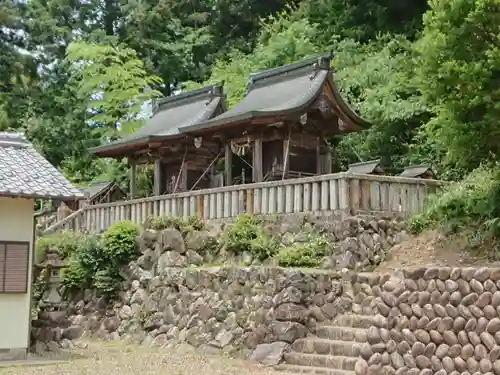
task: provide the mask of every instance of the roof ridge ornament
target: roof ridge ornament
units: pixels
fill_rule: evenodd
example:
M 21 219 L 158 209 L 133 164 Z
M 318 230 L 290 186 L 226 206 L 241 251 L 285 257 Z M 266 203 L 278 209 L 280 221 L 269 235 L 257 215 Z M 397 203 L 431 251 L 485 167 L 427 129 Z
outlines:
M 311 75 L 309 77 L 310 80 L 313 80 L 319 72 L 320 68 L 320 60 L 317 61 L 319 62 L 314 63 L 313 66 L 313 71 Z

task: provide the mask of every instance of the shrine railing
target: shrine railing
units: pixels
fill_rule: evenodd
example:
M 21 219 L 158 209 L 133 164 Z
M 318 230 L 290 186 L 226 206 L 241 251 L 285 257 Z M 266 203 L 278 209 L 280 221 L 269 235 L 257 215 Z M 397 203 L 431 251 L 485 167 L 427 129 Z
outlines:
M 99 233 L 117 221 L 129 220 L 142 225 L 150 216 L 179 216 L 184 217 L 195 216 L 207 220 L 235 217 L 243 213 L 256 214 L 280 214 L 313 212 L 317 213 L 339 211 L 348 215 L 365 213 L 407 217 L 422 210 L 426 197 L 435 192 L 443 183 L 442 181 L 399 177 L 356 174 L 344 172 L 341 173 L 294 179 L 239 185 L 172 194 L 112 203 L 92 205 L 79 210 L 46 230 L 45 234 L 65 228 L 92 233 Z

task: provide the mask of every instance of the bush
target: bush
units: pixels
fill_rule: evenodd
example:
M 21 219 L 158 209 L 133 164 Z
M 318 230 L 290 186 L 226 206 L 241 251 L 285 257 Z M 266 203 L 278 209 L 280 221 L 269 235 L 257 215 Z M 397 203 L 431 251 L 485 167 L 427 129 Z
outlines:
M 261 221 L 254 217 L 247 214 L 243 214 L 238 216 L 234 223 L 229 228 L 225 236 L 225 241 L 226 249 L 233 254 L 238 255 L 249 250 L 252 246 L 252 241 L 256 240 L 258 236 L 263 234 L 260 228 Z
M 156 230 L 161 230 L 169 228 L 173 228 L 181 232 L 184 238 L 190 232 L 194 230 L 200 231 L 204 229 L 205 227 L 203 220 L 198 218 L 194 216 L 190 216 L 186 221 L 183 217 L 166 216 L 150 217 L 144 227 Z
M 410 218 L 408 222 L 410 230 L 415 233 L 419 233 L 426 229 L 435 229 L 461 233 L 461 235 L 468 237 L 468 243 L 472 248 L 487 245 L 490 257 L 499 248 L 500 230 L 500 166 L 490 167 L 480 167 L 474 171 L 462 181 L 451 184 L 445 187 L 443 191 L 429 198 L 424 209 L 421 213 Z
M 78 251 L 84 241 L 84 237 L 82 234 L 67 230 L 42 237 L 37 240 L 35 246 L 35 262 L 38 264 L 45 260 L 47 252 L 51 249 L 56 249 L 60 259 L 63 260 L 69 257 Z
M 94 236 L 87 236 L 82 243 L 80 249 L 71 256 L 67 267 L 63 270 L 61 283 L 66 289 L 71 292 L 92 287 L 93 279 L 94 276 L 101 266 L 103 264 L 107 264 L 108 262 L 106 258 L 100 241 Z
M 64 271 L 62 277 L 62 284 L 68 292 L 73 292 L 84 289 L 93 288 L 104 296 L 112 297 L 117 292 L 123 279 L 120 274 L 120 270 L 131 261 L 137 259 L 138 255 L 136 240 L 139 231 L 137 226 L 131 222 L 127 221 L 122 221 L 112 225 L 103 235 L 100 241 L 97 237 L 91 236 L 86 236 L 78 251 L 72 254 L 68 267 Z
M 284 248 L 277 253 L 276 259 L 279 265 L 283 267 L 297 267 L 312 268 L 319 267 L 322 262 L 322 258 L 324 257 L 329 246 L 329 242 L 326 237 L 314 234 L 309 234 L 307 243 L 298 243 L 288 247 Z
M 104 253 L 108 260 L 118 265 L 123 265 L 127 264 L 133 259 L 137 258 L 138 252 L 136 239 L 139 233 L 139 227 L 130 221 L 121 221 L 114 224 L 104 233 L 102 238 Z
M 474 222 L 481 223 L 486 226 L 493 219 L 500 217 L 500 169 L 496 168 L 490 169 L 481 167 L 471 173 L 467 178 L 460 182 L 450 184 L 443 189 L 443 191 L 429 198 L 422 213 L 416 215 L 409 220 L 409 227 L 414 233 L 418 233 L 425 229 L 447 226 L 453 227 Z

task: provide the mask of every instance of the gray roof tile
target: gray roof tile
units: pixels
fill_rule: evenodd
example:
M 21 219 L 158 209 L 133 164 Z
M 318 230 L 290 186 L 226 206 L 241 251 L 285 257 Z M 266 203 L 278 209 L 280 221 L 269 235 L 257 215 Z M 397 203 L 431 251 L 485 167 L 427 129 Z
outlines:
M 377 159 L 375 160 L 367 161 L 351 164 L 349 164 L 348 172 L 354 173 L 367 174 L 373 174 L 380 173 L 378 174 L 384 173 L 384 171 L 380 164 L 381 164 L 381 159 Z
M 195 124 L 191 126 L 183 126 L 179 131 L 184 132 L 215 127 L 230 121 L 236 121 L 253 117 L 286 113 L 304 108 L 314 100 L 320 92 L 330 72 L 329 63 L 329 58 L 310 59 L 297 63 L 283 66 L 259 73 L 251 73 L 247 94 L 236 106 L 216 117 L 199 124 Z
M 14 133 L 0 132 L 0 196 L 14 196 L 38 198 L 72 199 L 83 198 L 82 192 L 70 184 L 59 171 L 37 152 L 21 133 Z
M 435 177 L 435 173 L 434 172 L 429 165 L 413 165 L 415 166 L 410 166 L 406 167 L 402 173 L 399 176 L 412 178 L 424 176 L 430 176 Z
M 247 94 L 236 106 L 214 118 L 194 125 L 181 127 L 180 132 L 193 132 L 212 128 L 222 125 L 251 119 L 257 117 L 286 115 L 304 110 L 319 96 L 325 83 L 329 81 L 332 86 L 336 102 L 342 110 L 342 116 L 348 116 L 361 125 L 366 126 L 367 122 L 358 117 L 348 106 L 337 91 L 330 66 L 331 56 L 321 56 L 320 57 L 304 60 L 300 62 L 283 66 L 258 73 L 251 73 Z
M 151 118 L 147 121 L 145 125 L 126 138 L 101 146 L 91 149 L 91 152 L 98 154 L 102 152 L 122 149 L 125 146 L 150 140 L 167 138 L 171 136 L 180 135 L 179 128 L 186 126 L 190 126 L 207 120 L 213 117 L 220 105 L 224 106 L 222 88 L 218 85 L 212 85 L 176 95 L 159 100 L 156 104 L 156 108 Z

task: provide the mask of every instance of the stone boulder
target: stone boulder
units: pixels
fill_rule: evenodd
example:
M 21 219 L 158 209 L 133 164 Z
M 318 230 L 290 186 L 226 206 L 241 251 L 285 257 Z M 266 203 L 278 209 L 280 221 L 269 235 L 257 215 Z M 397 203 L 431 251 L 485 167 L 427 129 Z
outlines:
M 170 251 L 174 251 L 180 254 L 184 254 L 186 251 L 184 240 L 181 233 L 177 230 L 173 228 L 169 228 L 162 230 L 159 236 L 159 248 L 161 252 Z
M 282 359 L 284 354 L 289 350 L 290 346 L 285 342 L 281 341 L 277 341 L 269 344 L 261 344 L 256 347 L 249 357 L 249 360 L 261 363 L 267 365 L 275 365 L 279 364 Z

